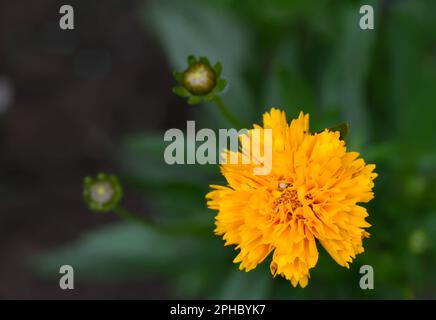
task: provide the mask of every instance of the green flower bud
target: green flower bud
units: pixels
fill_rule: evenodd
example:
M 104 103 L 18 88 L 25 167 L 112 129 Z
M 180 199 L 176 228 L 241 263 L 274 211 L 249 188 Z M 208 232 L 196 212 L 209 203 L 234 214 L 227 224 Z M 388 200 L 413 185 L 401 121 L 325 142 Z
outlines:
M 226 88 L 227 83 L 224 79 L 220 78 L 222 67 L 221 63 L 219 61 L 212 67 L 209 61 L 206 57 L 201 57 L 198 59 L 193 56 L 188 56 L 188 68 L 182 72 L 175 72 L 174 76 L 181 86 L 176 87 L 172 90 L 176 95 L 187 98 L 189 104 L 197 104 L 203 101 L 212 101 L 218 93 L 222 92 Z
M 215 72 L 208 64 L 202 63 L 195 63 L 188 68 L 183 74 L 183 85 L 188 91 L 194 95 L 203 95 L 207 94 L 213 90 L 216 84 L 216 76 Z
M 83 191 L 84 199 L 88 206 L 91 211 L 98 212 L 107 212 L 111 211 L 116 208 L 121 200 L 122 196 L 122 188 L 120 183 L 117 177 L 113 175 L 109 175 L 104 173 L 99 173 L 96 178 L 89 177 L 85 177 L 84 182 L 84 189 Z

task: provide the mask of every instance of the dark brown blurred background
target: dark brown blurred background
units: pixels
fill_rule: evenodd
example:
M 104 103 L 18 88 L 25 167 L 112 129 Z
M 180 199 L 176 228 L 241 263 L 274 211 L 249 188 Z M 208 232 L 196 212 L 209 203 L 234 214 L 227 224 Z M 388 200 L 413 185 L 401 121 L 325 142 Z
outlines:
M 171 95 L 172 77 L 164 57 L 154 40 L 140 24 L 134 14 L 135 1 L 122 0 L 58 2 L 50 0 L 28 1 L 0 0 L 0 245 L 0 298 L 154 298 L 165 297 L 167 291 L 159 278 L 122 285 L 85 283 L 76 278 L 76 290 L 64 292 L 60 290 L 56 277 L 51 280 L 42 279 L 35 275 L 29 264 L 30 257 L 76 238 L 83 231 L 115 219 L 109 216 L 96 216 L 89 213 L 82 202 L 81 185 L 83 176 L 103 170 L 113 172 L 117 169 L 111 159 L 117 141 L 127 133 L 157 129 L 176 124 L 184 109 L 173 107 L 183 103 Z M 75 10 L 75 30 L 63 31 L 59 28 L 59 9 L 62 4 L 71 4 Z

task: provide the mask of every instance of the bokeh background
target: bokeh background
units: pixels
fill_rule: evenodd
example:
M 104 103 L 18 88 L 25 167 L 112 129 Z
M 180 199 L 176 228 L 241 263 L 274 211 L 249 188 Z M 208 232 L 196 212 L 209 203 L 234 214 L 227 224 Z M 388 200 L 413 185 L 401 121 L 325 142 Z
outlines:
M 72 1 L 12 1 L 0 0 L 0 299 L 154 298 L 385 299 L 436 298 L 436 140 L 434 120 L 436 116 L 436 2 L 431 0 L 407 1 L 246 0 Z M 377 164 L 376 197 L 369 205 L 372 238 L 365 240 L 366 252 L 358 257 L 349 270 L 339 267 L 321 248 L 318 266 L 311 271 L 311 281 L 306 289 L 293 288 L 284 279 L 270 277 L 267 263 L 249 273 L 239 272 L 232 262 L 234 251 L 213 234 L 213 212 L 206 208 L 204 197 L 210 183 L 223 183 L 216 166 L 166 166 L 163 161 L 163 133 L 171 127 L 185 128 L 187 120 L 197 120 L 197 127 L 224 128 L 229 126 L 213 105 L 188 106 L 183 100 L 172 95 L 172 70 L 184 70 L 188 54 L 205 55 L 224 64 L 223 76 L 231 83 L 222 98 L 245 123 L 260 122 L 262 113 L 272 106 L 283 108 L 291 119 L 301 110 L 311 113 L 311 129 L 315 131 L 345 121 L 350 123 L 349 148 L 359 151 L 367 161 Z M 113 214 L 96 215 L 89 212 L 82 200 L 82 177 L 104 171 L 118 174 L 126 190 L 123 206 L 177 231 L 165 233 L 121 221 Z M 359 28 L 359 6 L 372 3 L 376 12 L 375 30 L 364 31 Z M 70 3 L 75 10 L 75 31 L 62 31 L 59 27 L 59 6 Z M 359 288 L 359 267 L 366 263 L 374 267 L 376 289 L 364 291 Z M 75 270 L 75 290 L 59 290 L 59 266 L 71 264 Z

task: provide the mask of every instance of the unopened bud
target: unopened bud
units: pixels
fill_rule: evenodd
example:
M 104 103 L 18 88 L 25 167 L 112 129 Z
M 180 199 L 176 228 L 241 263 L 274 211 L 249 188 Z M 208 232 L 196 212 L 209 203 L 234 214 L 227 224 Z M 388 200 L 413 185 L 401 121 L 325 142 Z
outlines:
M 97 212 L 107 212 L 113 210 L 119 203 L 122 197 L 122 188 L 117 177 L 113 175 L 103 174 L 105 173 L 99 173 L 96 178 L 88 177 L 84 178 L 84 188 L 83 192 L 85 201 L 90 209 L 91 210 Z

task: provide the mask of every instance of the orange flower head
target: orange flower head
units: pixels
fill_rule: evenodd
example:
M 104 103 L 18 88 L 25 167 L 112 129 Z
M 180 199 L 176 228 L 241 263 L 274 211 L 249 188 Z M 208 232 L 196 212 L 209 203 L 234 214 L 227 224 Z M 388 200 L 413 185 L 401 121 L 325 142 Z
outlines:
M 348 152 L 344 141 L 340 139 L 340 134 L 326 129 L 319 133 L 309 133 L 309 115 L 302 113 L 288 125 L 284 111 L 272 109 L 263 116 L 263 127 L 255 125 L 254 129 L 261 130 L 272 129 L 272 143 L 265 147 L 272 147 L 272 161 L 270 173 L 266 175 L 255 175 L 253 169 L 260 164 L 253 162 L 246 164 L 223 164 L 220 169 L 227 182 L 227 186 L 212 185 L 212 190 L 207 196 L 209 208 L 217 210 L 215 233 L 223 237 L 226 245 L 235 245 L 239 253 L 234 260 L 241 270 L 250 271 L 272 254 L 270 269 L 273 276 L 279 275 L 290 281 L 294 287 L 298 285 L 306 288 L 310 276 L 309 270 L 317 265 L 318 255 L 317 240 L 338 264 L 348 268 L 355 256 L 364 251 L 362 240 L 370 235 L 365 229 L 371 226 L 365 219 L 368 215 L 366 209 L 358 204 L 370 201 L 374 196 L 372 190 L 377 174 L 373 172 L 375 165 L 366 163 L 357 152 Z M 239 156 L 252 152 L 243 144 L 238 152 Z M 225 150 L 225 156 L 229 157 L 232 151 Z M 249 135 L 253 140 L 254 136 L 250 130 Z M 261 139 L 260 144 L 268 143 Z

